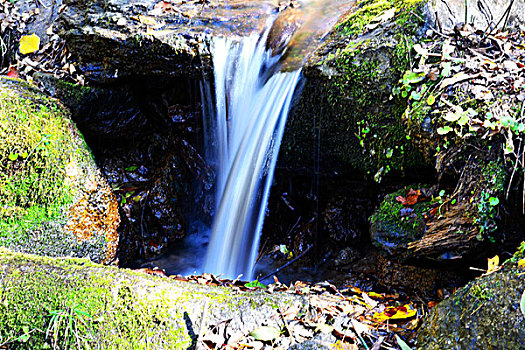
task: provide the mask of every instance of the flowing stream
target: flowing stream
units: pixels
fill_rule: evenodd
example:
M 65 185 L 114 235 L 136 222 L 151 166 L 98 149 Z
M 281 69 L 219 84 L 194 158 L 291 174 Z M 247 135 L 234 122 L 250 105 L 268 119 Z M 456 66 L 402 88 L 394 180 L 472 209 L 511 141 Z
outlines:
M 213 39 L 212 50 L 215 94 L 202 94 L 208 96 L 205 108 L 206 120 L 205 127 L 208 140 L 207 148 L 213 150 L 217 174 L 216 212 L 204 267 L 204 271 L 223 275 L 232 279 L 243 273 L 243 279 L 252 279 L 254 266 L 272 178 L 285 125 L 295 88 L 300 78 L 300 69 L 290 72 L 278 72 L 279 55 L 272 57 L 271 51 L 266 50 L 267 29 L 263 34 L 254 34 L 244 37 L 217 37 Z

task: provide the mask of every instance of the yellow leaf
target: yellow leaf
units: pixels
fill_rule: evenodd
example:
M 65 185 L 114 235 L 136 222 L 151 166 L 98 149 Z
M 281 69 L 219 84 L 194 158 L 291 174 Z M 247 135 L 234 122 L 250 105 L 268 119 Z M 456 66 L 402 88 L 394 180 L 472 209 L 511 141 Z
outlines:
M 373 298 L 378 299 L 384 299 L 384 296 L 381 294 L 380 294 L 373 292 L 369 292 L 368 295 Z
M 157 22 L 154 17 L 142 15 L 139 15 L 138 18 L 141 23 L 151 26 L 154 26 L 158 23 Z
M 21 54 L 25 54 L 32 53 L 38 50 L 39 50 L 40 40 L 40 39 L 36 34 L 32 34 L 30 35 L 25 35 L 21 37 L 19 44 L 19 50 Z
M 523 268 L 525 268 L 525 258 L 523 258 L 519 260 L 518 263 L 518 267 Z
M 499 256 L 497 255 L 492 258 L 488 259 L 488 266 L 487 273 L 489 273 L 493 272 L 497 270 L 499 266 Z
M 410 304 L 407 304 L 400 307 L 387 307 L 383 312 L 379 313 L 376 312 L 373 317 L 374 321 L 381 322 L 387 320 L 391 320 L 404 319 L 412 317 L 417 314 L 417 310 Z

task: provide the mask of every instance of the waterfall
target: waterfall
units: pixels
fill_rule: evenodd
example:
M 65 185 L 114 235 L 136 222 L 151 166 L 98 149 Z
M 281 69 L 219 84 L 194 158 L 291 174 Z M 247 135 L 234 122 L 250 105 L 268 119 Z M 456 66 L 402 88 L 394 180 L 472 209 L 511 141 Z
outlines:
M 275 72 L 280 56 L 273 57 L 266 49 L 268 30 L 262 34 L 254 34 L 244 37 L 214 37 L 211 47 L 214 71 L 214 99 L 209 91 L 202 96 L 207 96 L 208 105 L 204 107 L 206 135 L 215 157 L 217 175 L 216 196 L 217 208 L 205 263 L 204 271 L 234 278 L 243 273 L 244 279 L 252 279 L 253 269 L 256 257 L 271 184 L 287 116 L 295 88 L 300 78 L 300 69 L 293 72 Z

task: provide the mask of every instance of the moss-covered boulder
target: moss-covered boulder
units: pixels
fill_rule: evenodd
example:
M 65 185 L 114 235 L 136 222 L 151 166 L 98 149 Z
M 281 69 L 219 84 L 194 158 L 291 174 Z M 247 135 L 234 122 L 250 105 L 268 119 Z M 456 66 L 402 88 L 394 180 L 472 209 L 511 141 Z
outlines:
M 357 171 L 379 181 L 387 173 L 403 173 L 407 168 L 423 167 L 428 164 L 408 137 L 401 117 L 406 106 L 405 102 L 391 98 L 391 93 L 402 74 L 409 66 L 411 46 L 419 39 L 424 20 L 421 16 L 422 2 L 409 0 L 388 1 L 378 0 L 358 0 L 351 12 L 344 16 L 306 63 L 303 70 L 305 80 L 302 92 L 290 114 L 280 154 L 280 165 L 297 169 L 311 169 L 314 164 L 321 163 L 325 173 Z
M 7 78 L 0 78 L 0 194 L 0 245 L 14 250 L 52 256 L 73 256 L 86 257 L 99 262 L 108 262 L 114 259 L 118 243 L 117 228 L 119 224 L 118 205 L 111 189 L 102 177 L 84 140 L 69 117 L 68 112 L 59 102 L 44 95 L 32 85 L 21 81 Z
M 503 200 L 506 174 L 499 151 L 495 148 L 495 152 L 488 151 L 479 153 L 472 151 L 468 160 L 461 165 L 463 170 L 454 189 L 441 189 L 435 186 L 431 189 L 406 188 L 386 196 L 371 218 L 370 235 L 373 244 L 381 251 L 391 258 L 403 261 L 414 258 L 423 258 L 439 261 L 475 256 L 484 248 L 483 242 L 502 241 L 504 235 L 496 229 L 500 218 L 500 199 Z M 464 162 L 462 158 L 456 160 Z
M 481 277 L 469 283 L 433 309 L 427 317 L 418 336 L 417 348 L 427 350 L 450 349 L 485 349 L 489 350 L 504 349 L 525 349 L 525 263 L 524 259 L 525 244 L 522 244 L 514 258 L 507 261 L 501 270 Z
M 199 339 L 211 341 L 220 337 L 219 333 L 235 342 L 261 326 L 284 328 L 282 315 L 278 309 L 296 305 L 299 311 L 307 306 L 309 298 L 285 293 L 243 292 L 227 287 L 210 287 L 153 276 L 138 272 L 94 264 L 84 259 L 56 259 L 13 253 L 0 248 L 0 270 L 3 276 L 0 282 L 0 339 L 11 349 L 81 348 L 86 349 L 193 349 Z

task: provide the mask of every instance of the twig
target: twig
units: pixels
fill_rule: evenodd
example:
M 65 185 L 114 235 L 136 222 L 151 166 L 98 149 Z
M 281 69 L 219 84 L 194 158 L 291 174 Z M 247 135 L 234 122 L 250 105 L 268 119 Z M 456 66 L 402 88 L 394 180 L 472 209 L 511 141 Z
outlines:
M 195 349 L 199 350 L 203 347 L 201 346 L 203 335 L 204 337 L 204 329 L 206 325 L 206 318 L 207 320 L 209 301 L 207 300 L 206 299 L 201 316 L 201 318 L 199 328 L 199 334 L 197 339 L 197 343 Z
M 290 336 L 290 340 L 291 344 L 289 345 L 293 346 L 295 343 L 294 337 L 292 332 L 290 328 L 289 328 L 286 320 L 282 311 L 280 307 L 279 306 L 278 310 L 280 314 L 285 327 L 287 331 Z
M 309 245 L 307 249 L 305 251 L 295 258 L 272 272 L 259 279 L 259 281 L 262 281 L 270 277 L 284 269 L 292 264 L 304 256 L 311 249 L 313 245 Z
M 518 159 L 516 159 L 516 163 L 514 165 L 509 182 L 506 193 L 505 198 L 508 199 L 509 194 L 510 190 L 513 180 L 513 178 L 519 165 L 518 163 Z M 522 147 L 522 141 L 520 138 L 519 148 L 518 146 L 518 151 L 517 155 L 519 156 L 520 152 L 521 154 L 523 153 L 521 149 Z
M 429 28 L 435 33 L 445 38 L 449 38 L 450 37 L 443 33 L 439 30 L 432 26 L 433 25 L 428 24 Z M 420 20 L 424 22 L 426 21 L 420 16 L 412 11 L 409 12 Z M 437 19 L 437 14 L 436 17 Z
M 147 260 L 147 252 L 145 243 L 144 232 L 144 217 L 145 207 L 147 203 L 147 199 L 149 194 L 149 191 L 147 191 L 145 196 L 144 198 L 144 202 L 142 207 L 140 224 L 142 243 L 144 252 L 144 256 Z
M 507 19 L 504 24 L 503 28 L 505 27 L 507 23 L 506 23 L 510 14 L 510 10 L 514 2 L 514 0 L 511 0 L 509 5 L 498 22 L 496 24 L 492 30 L 488 33 L 487 32 L 493 22 L 491 23 L 489 23 L 489 25 L 486 30 L 484 36 L 482 37 L 482 41 L 486 39 L 486 37 L 490 36 L 493 32 L 499 25 L 504 18 L 507 18 Z

